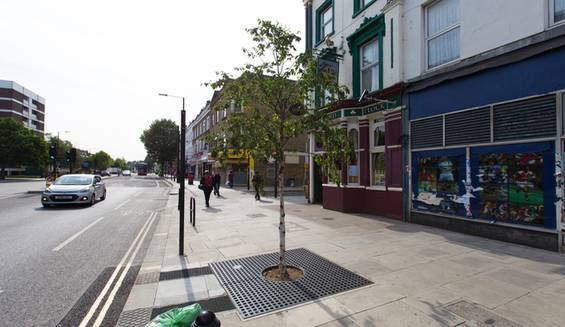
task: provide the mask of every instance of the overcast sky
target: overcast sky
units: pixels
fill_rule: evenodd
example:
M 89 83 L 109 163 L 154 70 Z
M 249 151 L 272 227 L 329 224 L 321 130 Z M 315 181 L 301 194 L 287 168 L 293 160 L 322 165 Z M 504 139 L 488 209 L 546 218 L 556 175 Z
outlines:
M 145 150 L 138 136 L 157 118 L 170 118 L 180 123 L 181 99 L 158 97 L 158 93 L 176 94 L 187 97 L 187 123 L 192 120 L 211 96 L 212 90 L 201 85 L 213 79 L 217 70 L 228 70 L 245 62 L 241 47 L 249 44 L 249 38 L 244 29 L 255 25 L 257 18 L 277 20 L 304 37 L 304 8 L 301 0 L 227 0 L 205 1 L 183 0 L 104 0 L 88 1 L 66 0 L 0 0 L 0 31 L 0 79 L 12 80 L 38 94 L 46 99 L 46 132 L 71 131 L 60 138 L 69 140 L 77 147 L 94 152 L 101 150 L 107 151 L 112 157 L 124 157 L 128 160 L 142 160 L 145 156 Z

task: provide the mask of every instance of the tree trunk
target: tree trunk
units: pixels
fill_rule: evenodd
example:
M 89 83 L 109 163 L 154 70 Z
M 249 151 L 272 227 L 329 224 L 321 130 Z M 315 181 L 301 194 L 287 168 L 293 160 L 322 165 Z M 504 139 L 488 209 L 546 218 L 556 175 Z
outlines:
M 280 241 L 279 264 L 279 273 L 282 280 L 286 280 L 289 278 L 288 273 L 286 267 L 286 244 L 285 239 L 286 235 L 285 220 L 284 195 L 284 167 L 285 169 L 284 155 L 279 163 L 278 182 L 279 191 L 280 211 L 279 236 Z

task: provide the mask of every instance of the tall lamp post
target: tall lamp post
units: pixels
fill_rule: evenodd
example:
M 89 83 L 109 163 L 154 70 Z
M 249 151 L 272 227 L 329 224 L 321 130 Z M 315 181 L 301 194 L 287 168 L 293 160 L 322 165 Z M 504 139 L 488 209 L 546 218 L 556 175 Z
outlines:
M 185 99 L 184 97 L 161 93 L 159 93 L 159 96 L 178 98 L 182 99 L 181 121 L 180 132 L 180 157 L 179 159 L 180 169 L 178 169 L 177 181 L 179 182 L 179 199 L 178 203 L 179 217 L 179 256 L 184 256 L 184 225 L 185 203 L 185 188 L 184 177 L 186 173 L 185 152 L 185 136 L 186 130 L 185 103 Z

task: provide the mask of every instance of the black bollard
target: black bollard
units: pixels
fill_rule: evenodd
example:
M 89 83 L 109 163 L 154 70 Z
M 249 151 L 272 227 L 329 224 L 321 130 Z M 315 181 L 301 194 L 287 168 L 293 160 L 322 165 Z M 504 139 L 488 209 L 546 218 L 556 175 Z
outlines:
M 192 325 L 192 327 L 220 327 L 221 323 L 213 312 L 204 310 L 198 316 L 195 321 Z

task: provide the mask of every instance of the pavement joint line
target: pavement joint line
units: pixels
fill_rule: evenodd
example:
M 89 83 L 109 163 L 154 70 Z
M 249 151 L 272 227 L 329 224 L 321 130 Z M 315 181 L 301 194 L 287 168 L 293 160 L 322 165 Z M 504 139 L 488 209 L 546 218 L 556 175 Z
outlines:
M 151 219 L 157 213 L 153 212 L 148 218 L 142 227 L 140 231 L 114 270 L 108 281 L 83 319 L 80 324 L 79 327 L 87 326 L 95 312 L 96 312 L 101 302 L 106 295 L 106 294 L 113 283 L 121 268 L 130 254 L 141 235 L 148 225 L 148 224 Z
M 128 199 L 126 200 L 119 205 L 115 208 L 114 209 L 114 210 L 118 210 L 119 209 L 130 201 L 132 199 Z
M 90 224 L 69 238 L 60 244 L 51 251 L 57 252 L 85 232 L 90 228 L 92 227 L 100 221 L 104 219 L 104 217 L 100 217 L 100 218 Z
M 95 327 L 99 327 L 102 323 L 114 299 L 126 276 L 141 246 L 151 227 L 152 223 L 156 220 L 157 215 L 154 211 L 150 217 L 151 220 L 147 226 L 141 238 L 137 244 L 136 248 L 129 260 L 124 270 L 123 269 L 121 275 L 110 294 L 97 318 L 92 326 Z

